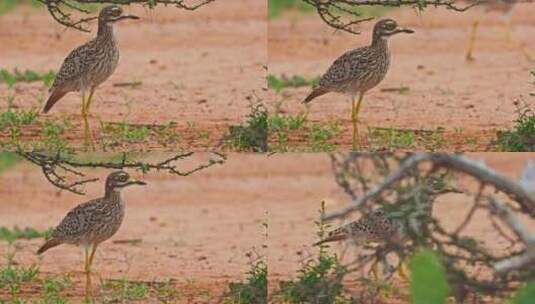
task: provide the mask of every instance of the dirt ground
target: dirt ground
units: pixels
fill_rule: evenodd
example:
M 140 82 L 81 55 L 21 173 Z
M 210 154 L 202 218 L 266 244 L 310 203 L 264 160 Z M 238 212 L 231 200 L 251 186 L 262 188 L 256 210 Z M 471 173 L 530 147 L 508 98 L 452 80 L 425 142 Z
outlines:
M 397 9 L 387 12 L 384 17 L 394 18 L 400 25 L 414 29 L 416 33 L 412 35 L 397 35 L 390 40 L 392 63 L 388 75 L 380 85 L 366 94 L 360 116 L 362 133 L 366 133 L 366 126 L 416 130 L 433 130 L 443 128 L 444 145 L 439 149 L 451 150 L 476 151 L 495 149 L 490 143 L 496 138 L 496 130 L 511 129 L 517 116 L 515 103 L 526 104 L 533 108 L 535 100 L 529 94 L 535 90 L 529 71 L 534 67 L 523 54 L 517 45 L 522 45 L 535 54 L 535 39 L 533 35 L 535 6 L 531 4 L 517 4 L 513 12 L 512 19 L 514 45 L 508 42 L 500 13 L 491 11 L 487 13 L 478 8 L 462 13 L 428 7 L 420 16 L 412 9 Z M 362 35 L 356 36 L 331 29 L 314 13 L 291 13 L 270 20 L 268 34 L 269 74 L 290 76 L 297 75 L 313 78 L 324 73 L 333 61 L 347 50 L 369 44 L 373 22 L 365 23 L 361 26 Z M 342 134 L 334 140 L 340 147 L 347 147 L 351 145 L 350 100 L 347 96 L 332 93 L 318 98 L 311 103 L 308 111 L 308 119 L 319 122 L 342 121 Z M 281 110 L 285 113 L 294 114 L 307 111 L 301 103 L 311 88 L 303 87 L 296 89 L 287 89 L 270 101 L 281 103 Z M 465 52 L 472 23 L 478 17 L 480 21 L 474 52 L 475 61 L 469 63 L 464 60 Z M 386 92 L 381 89 L 409 87 L 406 93 Z M 304 144 L 298 138 L 294 144 Z
M 226 164 L 203 171 L 190 177 L 178 178 L 162 173 L 136 177 L 148 181 L 148 186 L 127 189 L 124 194 L 127 205 L 127 215 L 119 232 L 110 241 L 103 243 L 97 252 L 94 269 L 98 276 L 105 279 L 126 277 L 131 280 L 150 281 L 175 280 L 180 296 L 180 303 L 216 303 L 229 282 L 243 279 L 250 268 L 247 254 L 253 247 L 267 255 L 270 290 L 276 289 L 279 281 L 294 278 L 303 261 L 317 254 L 317 248 L 311 246 L 317 239 L 316 222 L 321 201 L 327 201 L 327 212 L 337 209 L 349 201 L 334 180 L 329 156 L 325 154 L 278 154 L 270 156 L 246 154 L 231 154 Z M 0 226 L 27 226 L 39 229 L 45 229 L 56 224 L 68 210 L 81 201 L 102 195 L 101 185 L 93 184 L 87 188 L 87 197 L 56 191 L 35 167 L 22 163 L 0 174 Z M 44 274 L 56 276 L 72 272 L 76 284 L 70 295 L 79 297 L 83 294 L 82 253 L 77 247 L 63 246 L 52 249 L 39 261 L 34 251 L 42 244 L 42 239 L 27 241 L 17 241 L 16 262 L 22 265 L 37 263 Z M 535 154 L 508 153 L 468 154 L 475 159 L 482 159 L 492 168 L 514 179 L 518 178 L 527 158 L 535 158 Z M 465 214 L 469 208 L 465 195 L 451 194 L 441 198 L 435 210 L 446 228 L 455 227 L 459 220 L 459 214 Z M 467 234 L 476 237 L 490 247 L 501 246 L 497 234 L 485 220 L 485 215 L 476 213 L 476 222 L 467 227 Z M 400 282 L 396 285 L 403 296 L 383 300 L 387 304 L 407 303 L 405 284 Z M 136 245 L 117 244 L 112 241 L 141 238 L 142 242 Z M 259 248 L 266 242 L 262 226 L 265 221 L 268 225 L 267 254 Z M 186 162 L 188 168 L 206 159 L 204 154 Z M 336 243 L 329 250 L 340 253 L 344 246 Z M 458 186 L 470 186 L 470 180 L 461 177 Z M 0 258 L 6 254 L 5 243 L 0 243 Z M 104 177 L 104 172 L 90 171 L 100 177 Z M 334 227 L 341 222 L 333 222 Z M 6 261 L 0 259 L 0 265 Z
M 177 177 L 162 173 L 135 177 L 146 181 L 148 185 L 144 187 L 133 187 L 124 191 L 124 198 L 127 203 L 126 217 L 120 230 L 111 240 L 102 244 L 96 252 L 94 270 L 96 278 L 109 279 L 120 279 L 125 277 L 130 280 L 163 282 L 174 279 L 178 293 L 178 301 L 171 303 L 218 303 L 223 293 L 228 291 L 228 283 L 244 279 L 250 269 L 248 253 L 254 250 L 261 255 L 265 241 L 263 224 L 266 219 L 265 207 L 266 199 L 262 194 L 265 189 L 267 177 L 263 170 L 268 167 L 263 156 L 242 155 L 230 158 L 224 166 L 214 167 L 189 177 Z M 0 174 L 0 227 L 26 226 L 41 230 L 57 225 L 69 209 L 84 201 L 101 196 L 103 191 L 101 183 L 89 185 L 85 197 L 59 191 L 47 182 L 37 167 L 22 163 Z M 43 276 L 60 276 L 70 272 L 75 285 L 66 296 L 81 299 L 84 293 L 83 254 L 82 249 L 72 246 L 61 246 L 46 252 L 41 261 L 35 253 L 44 240 L 37 239 L 27 241 L 17 240 L 15 261 L 20 265 L 38 264 Z M 0 245 L 0 267 L 6 265 L 6 243 L 2 241 Z M 184 163 L 183 168 L 206 161 L 206 156 L 202 155 Z M 117 244 L 112 241 L 142 239 L 140 245 Z M 105 172 L 90 170 L 90 175 L 105 178 Z M 27 295 L 39 296 L 40 290 L 25 287 L 25 291 L 34 290 Z M 0 290 L 0 299 L 6 299 L 7 294 Z M 160 303 L 155 299 L 141 302 Z
M 92 131 L 98 139 L 99 122 L 124 122 L 150 126 L 176 122 L 176 131 L 181 137 L 178 147 L 185 148 L 207 149 L 217 146 L 230 125 L 242 123 L 250 112 L 250 104 L 260 98 L 265 84 L 264 67 L 267 61 L 266 38 L 267 33 L 266 18 L 267 5 L 265 1 L 247 0 L 225 0 L 212 3 L 193 12 L 167 7 L 160 7 L 150 11 L 137 6 L 124 9 L 141 17 L 140 21 L 124 22 L 115 26 L 121 53 L 121 59 L 115 74 L 98 89 L 92 107 Z M 74 47 L 87 41 L 95 35 L 97 24 L 91 24 L 91 34 L 67 29 L 54 22 L 46 10 L 26 7 L 19 8 L 0 17 L 0 67 L 11 71 L 16 68 L 23 70 L 29 69 L 39 72 L 58 70 L 64 58 Z M 77 93 L 72 93 L 63 98 L 43 119 L 55 119 L 72 118 L 75 127 L 66 135 L 70 141 L 79 144 L 83 135 L 80 113 L 81 96 Z M 40 108 L 47 95 L 46 89 L 41 82 L 16 84 L 14 92 L 13 108 Z M 115 83 L 142 81 L 141 86 L 135 88 L 115 87 Z M 8 94 L 6 85 L 2 84 L 0 88 L 0 97 L 3 101 Z M 156 142 L 150 142 L 138 148 L 157 148 L 163 146 Z M 0 110 L 5 110 L 7 105 L 4 101 L 0 106 Z
M 270 160 L 278 165 L 270 168 L 270 190 L 267 194 L 269 203 L 269 242 L 268 250 L 270 289 L 278 285 L 278 281 L 293 278 L 306 260 L 318 254 L 318 248 L 311 245 L 318 240 L 317 234 L 318 230 L 315 221 L 317 221 L 321 202 L 325 200 L 327 213 L 338 209 L 345 205 L 350 199 L 335 182 L 332 174 L 329 156 L 322 154 L 303 154 L 299 155 L 276 155 Z M 517 179 L 520 175 L 527 159 L 535 157 L 535 154 L 511 153 L 507 154 L 487 153 L 485 154 L 469 154 L 468 156 L 485 161 L 488 166 L 513 179 Z M 471 200 L 460 194 L 448 194 L 440 198 L 435 210 L 435 216 L 441 220 L 446 229 L 453 229 L 461 223 L 460 214 L 468 214 Z M 506 244 L 496 241 L 501 238 L 486 219 L 486 214 L 476 213 L 474 222 L 467 227 L 466 234 L 480 240 L 490 248 L 501 248 Z M 405 282 L 399 280 L 395 285 L 400 291 L 400 296 L 380 300 L 374 303 L 400 304 L 409 302 Z M 356 273 L 345 282 L 358 292 L 363 286 L 357 282 L 360 274 Z M 342 243 L 330 245 L 329 252 L 341 255 L 344 249 L 348 248 Z M 473 183 L 467 178 L 459 178 L 459 187 L 469 187 Z M 349 262 L 353 256 L 350 245 L 342 261 Z M 330 223 L 335 227 L 343 222 L 337 221 Z M 535 229 L 535 222 L 531 222 L 531 229 Z

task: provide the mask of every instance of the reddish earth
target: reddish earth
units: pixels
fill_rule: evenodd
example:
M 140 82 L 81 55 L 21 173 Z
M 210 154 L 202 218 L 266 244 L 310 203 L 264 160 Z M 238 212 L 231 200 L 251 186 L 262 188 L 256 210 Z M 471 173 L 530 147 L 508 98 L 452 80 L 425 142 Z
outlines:
M 320 204 L 325 200 L 327 213 L 343 207 L 350 199 L 334 181 L 329 156 L 320 154 L 303 154 L 299 155 L 273 155 L 270 161 L 276 165 L 269 168 L 270 176 L 269 192 L 265 192 L 269 210 L 269 245 L 268 250 L 270 289 L 280 280 L 287 280 L 296 276 L 296 271 L 302 267 L 302 262 L 317 254 L 317 248 L 310 245 L 318 240 L 316 223 L 318 219 Z M 474 199 L 460 194 L 449 194 L 439 198 L 435 211 L 437 216 L 448 230 L 458 226 L 462 220 L 461 216 L 467 213 Z M 510 153 L 508 154 L 489 153 L 485 154 L 468 154 L 472 158 L 485 160 L 488 166 L 513 179 L 518 179 L 527 158 L 534 158 L 535 154 Z M 483 212 L 475 214 L 474 222 L 467 227 L 466 234 L 482 241 L 484 245 L 490 248 L 503 248 L 504 244 L 503 240 L 487 221 L 488 217 Z M 397 281 L 395 285 L 400 291 L 401 296 L 381 300 L 373 303 L 408 303 L 406 286 L 405 282 Z M 329 251 L 340 256 L 346 253 L 342 261 L 349 262 L 354 256 L 351 251 L 352 245 L 335 244 L 330 247 Z M 355 273 L 348 277 L 348 284 L 354 286 L 357 296 L 364 287 L 356 281 L 364 274 Z M 458 186 L 469 189 L 475 192 L 477 188 L 470 178 L 461 178 Z M 330 223 L 335 227 L 343 222 L 337 221 Z M 535 222 L 531 221 L 529 227 L 535 230 Z
M 234 155 L 225 165 L 211 168 L 189 177 L 176 177 L 163 173 L 144 176 L 133 174 L 149 183 L 146 187 L 130 188 L 123 193 L 127 206 L 127 213 L 121 229 L 111 240 L 102 244 L 97 251 L 94 268 L 97 286 L 101 280 L 126 278 L 130 280 L 163 282 L 173 279 L 178 293 L 178 300 L 171 303 L 217 303 L 231 281 L 243 280 L 250 269 L 248 253 L 254 250 L 262 255 L 264 240 L 265 205 L 266 200 L 262 193 L 266 189 L 267 175 L 266 157 L 251 155 Z M 0 174 L 0 227 L 26 226 L 41 230 L 57 224 L 69 209 L 82 202 L 102 195 L 101 182 L 87 186 L 87 196 L 81 196 L 59 191 L 48 183 L 37 167 L 22 163 Z M 75 286 L 65 295 L 79 300 L 84 293 L 83 258 L 82 249 L 66 245 L 49 250 L 39 260 L 35 252 L 42 243 L 42 238 L 28 241 L 17 241 L 15 261 L 20 265 L 38 264 L 43 277 L 50 276 L 60 277 L 71 272 Z M 6 242 L 0 241 L 0 267 L 6 266 Z M 184 168 L 206 161 L 206 156 L 202 155 L 185 162 Z M 115 244 L 114 240 L 143 239 L 139 245 Z M 90 171 L 90 175 L 105 178 L 105 171 Z M 0 299 L 8 298 L 7 291 L 0 290 Z M 34 288 L 33 296 L 41 291 Z M 150 302 L 159 303 L 155 298 Z
M 95 136 L 99 136 L 99 120 L 107 122 L 124 122 L 146 125 L 163 125 L 170 122 L 176 122 L 175 130 L 181 137 L 180 142 L 172 147 L 206 149 L 218 146 L 229 125 L 243 122 L 250 111 L 250 104 L 260 98 L 265 85 L 264 66 L 267 60 L 266 39 L 266 2 L 251 0 L 225 0 L 212 3 L 193 12 L 167 7 L 161 7 L 151 11 L 138 7 L 127 7 L 127 11 L 139 15 L 143 19 L 133 22 L 126 22 L 117 25 L 116 31 L 121 51 L 121 61 L 114 75 L 97 90 L 92 108 L 93 115 L 91 122 Z M 14 69 L 42 72 L 59 69 L 61 63 L 70 50 L 95 36 L 96 24 L 91 24 L 91 34 L 68 30 L 53 21 L 44 9 L 20 7 L 10 13 L 0 16 L 0 67 L 10 71 Z M 80 95 L 72 92 L 59 102 L 48 115 L 40 118 L 58 120 L 68 117 L 72 119 L 75 126 L 66 136 L 74 144 L 80 144 L 83 135 L 80 114 Z M 42 100 L 47 97 L 46 89 L 41 82 L 26 84 L 17 84 L 14 89 L 13 107 L 21 109 L 42 108 Z M 114 83 L 141 81 L 141 86 L 135 88 L 115 87 Z M 137 148 L 162 148 L 161 144 L 153 140 Z M 0 84 L 0 97 L 3 101 L 9 93 L 5 84 Z M 7 102 L 1 102 L 0 110 L 6 110 Z
M 400 25 L 415 29 L 416 33 L 412 35 L 399 35 L 392 38 L 390 43 L 393 61 L 388 75 L 380 85 L 366 94 L 361 112 L 361 130 L 367 130 L 366 126 L 416 130 L 444 128 L 444 145 L 439 149 L 470 151 L 492 150 L 497 148 L 491 144 L 495 137 L 496 130 L 511 129 L 516 116 L 517 103 L 534 107 L 535 101 L 530 95 L 534 89 L 529 71 L 535 66 L 523 54 L 518 45 L 535 52 L 535 38 L 532 34 L 535 27 L 535 6 L 531 4 L 518 4 L 514 9 L 512 18 L 514 45 L 508 42 L 500 13 L 494 12 L 484 13 L 480 8 L 461 13 L 440 9 L 427 8 L 420 16 L 412 9 L 397 9 L 389 12 L 384 16 L 396 19 Z M 349 49 L 369 44 L 373 22 L 364 23 L 361 28 L 362 35 L 356 36 L 340 31 L 336 32 L 328 26 L 315 14 L 290 13 L 278 18 L 270 20 L 268 34 L 269 73 L 275 75 L 300 75 L 311 78 L 322 74 L 336 58 Z M 349 97 L 332 93 L 318 98 L 307 109 L 300 103 L 306 96 L 311 88 L 304 87 L 296 89 L 287 89 L 271 100 L 275 102 L 281 102 L 281 110 L 290 115 L 308 111 L 308 118 L 315 122 L 342 121 L 342 134 L 333 141 L 341 147 L 348 147 L 351 143 L 350 105 Z M 480 17 L 480 25 L 474 51 L 475 61 L 469 63 L 464 60 L 465 51 L 472 23 L 475 17 Z M 408 91 L 402 94 L 381 89 L 408 87 Z M 296 138 L 295 145 L 304 144 L 302 139 Z M 422 145 L 417 145 L 408 149 L 423 149 Z
M 124 193 L 127 204 L 127 215 L 119 232 L 109 241 L 103 243 L 97 252 L 95 268 L 96 275 L 104 279 L 119 279 L 125 277 L 132 280 L 147 281 L 164 281 L 172 279 L 180 295 L 179 303 L 214 303 L 226 289 L 228 282 L 244 279 L 250 267 L 247 255 L 253 247 L 261 254 L 260 246 L 266 242 L 261 223 L 268 222 L 267 256 L 271 291 L 277 287 L 279 281 L 294 278 L 303 260 L 317 254 L 317 248 L 311 246 L 317 239 L 315 222 L 318 218 L 318 210 L 322 199 L 327 202 L 327 212 L 343 206 L 349 200 L 334 181 L 328 154 L 280 154 L 269 156 L 241 154 L 230 154 L 227 163 L 184 178 L 174 177 L 164 173 L 153 173 L 143 177 L 136 173 L 136 178 L 142 178 L 148 182 L 148 186 L 128 189 Z M 45 229 L 56 224 L 74 204 L 101 195 L 101 184 L 90 184 L 85 197 L 58 191 L 47 182 L 37 168 L 22 163 L 0 174 L 0 227 L 17 225 Z M 71 272 L 75 283 L 72 297 L 83 295 L 82 255 L 81 250 L 71 246 L 63 246 L 52 249 L 39 260 L 34 252 L 42 243 L 41 239 L 27 241 L 17 240 L 15 261 L 21 265 L 37 264 L 45 275 L 59 276 Z M 526 159 L 535 158 L 535 154 L 470 154 L 473 158 L 484 159 L 490 167 L 514 179 L 518 178 Z M 460 220 L 460 214 L 467 212 L 471 199 L 458 193 L 441 197 L 436 209 L 436 216 L 440 218 L 446 228 L 456 227 Z M 492 248 L 502 247 L 497 234 L 485 219 L 485 214 L 476 213 L 474 221 L 465 232 Z M 385 303 L 406 303 L 405 283 L 397 282 L 401 295 L 398 299 L 385 299 Z M 139 245 L 117 244 L 112 241 L 142 238 Z M 475 190 L 474 183 L 467 178 L 460 178 L 459 186 Z M 185 167 L 193 166 L 206 159 L 204 154 L 186 162 Z M 328 250 L 339 254 L 345 246 L 335 244 Z M 92 176 L 105 177 L 104 171 L 88 171 Z M 5 257 L 6 243 L 0 243 L 0 257 Z M 357 273 L 349 278 L 348 284 L 353 284 L 361 276 Z M 347 254 L 343 261 L 348 261 L 352 256 Z M 355 284 L 355 290 L 361 290 L 362 286 Z M 1 258 L 0 266 L 6 262 Z

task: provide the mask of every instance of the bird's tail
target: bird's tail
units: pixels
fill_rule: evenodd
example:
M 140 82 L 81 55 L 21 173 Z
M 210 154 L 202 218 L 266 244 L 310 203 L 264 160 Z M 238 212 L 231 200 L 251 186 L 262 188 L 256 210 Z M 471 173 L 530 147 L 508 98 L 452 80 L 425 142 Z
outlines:
M 50 238 L 52 239 L 47 240 L 45 244 L 38 249 L 37 254 L 41 254 L 48 250 L 49 249 L 57 246 L 61 244 L 62 242 L 59 240 L 55 238 Z
M 319 96 L 323 95 L 329 92 L 330 91 L 322 87 L 318 87 L 314 89 L 313 90 L 304 100 L 303 103 L 307 104 L 315 98 Z
M 54 105 L 54 104 L 62 98 L 66 93 L 66 92 L 59 90 L 54 90 L 50 95 L 42 111 L 42 113 L 46 114 Z

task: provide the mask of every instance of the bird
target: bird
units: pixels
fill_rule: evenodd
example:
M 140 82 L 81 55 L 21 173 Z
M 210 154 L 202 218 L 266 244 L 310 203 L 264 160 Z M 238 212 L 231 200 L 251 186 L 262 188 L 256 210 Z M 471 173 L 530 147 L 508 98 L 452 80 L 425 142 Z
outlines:
M 344 225 L 329 232 L 326 237 L 313 244 L 313 246 L 318 246 L 327 243 L 345 240 L 352 240 L 358 244 L 379 243 L 388 241 L 400 244 L 404 240 L 404 236 L 402 226 L 400 222 L 389 218 L 383 207 L 364 215 L 357 220 Z M 375 260 L 370 268 L 370 272 L 377 278 L 377 265 L 380 260 Z M 404 279 L 406 276 L 400 266 L 400 274 Z
M 85 142 L 88 143 L 89 135 L 89 126 L 87 118 L 95 89 L 113 74 L 118 64 L 119 58 L 119 51 L 113 28 L 114 24 L 119 21 L 129 19 L 139 19 L 139 17 L 134 15 L 124 15 L 121 7 L 116 5 L 111 5 L 103 8 L 100 12 L 98 18 L 98 32 L 95 38 L 71 51 L 62 64 L 49 91 L 49 95 L 42 111 L 44 114 L 48 113 L 55 104 L 64 96 L 69 92 L 80 91 L 82 96 L 82 100 L 81 113 L 84 120 Z
M 485 3 L 486 8 L 486 12 L 496 11 L 497 12 L 501 12 L 504 25 L 505 25 L 505 32 L 507 40 L 511 43 L 514 43 L 512 36 L 511 29 L 511 19 L 512 13 L 516 0 L 494 0 Z M 465 58 L 466 61 L 474 61 L 473 52 L 474 45 L 476 39 L 477 29 L 479 25 L 479 18 L 476 18 L 473 22 L 467 49 L 466 51 Z M 524 47 L 520 46 L 521 50 L 529 61 L 533 61 L 532 55 L 527 51 Z
M 70 210 L 57 227 L 52 231 L 51 236 L 38 250 L 36 254 L 40 255 L 52 248 L 64 244 L 68 244 L 80 246 L 84 247 L 84 255 L 85 261 L 84 270 L 86 277 L 86 298 L 89 296 L 91 283 L 91 267 L 96 249 L 98 245 L 110 238 L 118 231 L 123 221 L 125 213 L 125 203 L 121 196 L 121 190 L 127 186 L 136 185 L 146 185 L 145 182 L 131 179 L 128 173 L 124 171 L 115 171 L 108 175 L 105 184 L 105 193 L 103 197 L 91 200 L 81 204 Z
M 358 132 L 358 115 L 363 97 L 366 92 L 379 84 L 384 78 L 389 70 L 391 54 L 388 45 L 388 41 L 391 36 L 401 33 L 414 33 L 413 29 L 403 28 L 399 27 L 396 21 L 392 19 L 381 19 L 374 25 L 371 45 L 351 50 L 348 51 L 335 60 L 326 73 L 322 75 L 318 84 L 304 100 L 303 103 L 308 104 L 314 99 L 329 92 L 334 92 L 350 94 L 352 102 L 352 115 L 353 131 L 352 144 L 353 150 L 356 150 L 356 139 Z M 359 95 L 358 102 L 355 107 L 355 98 L 357 94 Z

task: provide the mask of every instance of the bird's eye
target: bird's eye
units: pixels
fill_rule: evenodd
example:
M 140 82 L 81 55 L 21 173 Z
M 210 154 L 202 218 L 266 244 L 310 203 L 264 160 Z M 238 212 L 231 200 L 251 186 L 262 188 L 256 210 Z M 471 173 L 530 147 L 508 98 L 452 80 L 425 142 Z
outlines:
M 385 24 L 385 29 L 392 30 L 394 30 L 397 26 L 397 24 L 393 21 L 387 21 Z

